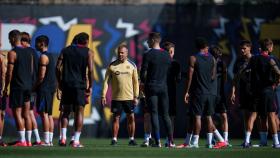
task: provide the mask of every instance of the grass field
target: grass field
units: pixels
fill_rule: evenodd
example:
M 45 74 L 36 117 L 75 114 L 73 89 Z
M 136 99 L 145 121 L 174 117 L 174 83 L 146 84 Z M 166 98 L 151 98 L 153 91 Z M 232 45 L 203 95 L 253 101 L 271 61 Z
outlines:
M 25 158 L 53 158 L 88 157 L 93 158 L 97 157 L 124 158 L 128 157 L 137 158 L 157 157 L 162 158 L 175 158 L 179 157 L 190 158 L 280 158 L 280 149 L 274 149 L 270 147 L 243 149 L 238 145 L 243 141 L 237 140 L 232 141 L 233 147 L 224 149 L 207 149 L 204 147 L 205 141 L 200 141 L 200 148 L 196 149 L 187 149 L 161 148 L 143 148 L 139 146 L 135 147 L 131 147 L 127 145 L 128 141 L 127 139 L 122 139 L 118 140 L 118 146 L 113 147 L 109 145 L 111 140 L 107 139 L 82 139 L 82 143 L 86 146 L 83 148 L 62 147 L 58 147 L 56 143 L 54 147 L 0 147 L 0 158 L 18 158 L 16 157 Z M 174 143 L 180 144 L 184 139 L 177 139 Z M 142 143 L 140 139 L 137 139 L 138 144 Z

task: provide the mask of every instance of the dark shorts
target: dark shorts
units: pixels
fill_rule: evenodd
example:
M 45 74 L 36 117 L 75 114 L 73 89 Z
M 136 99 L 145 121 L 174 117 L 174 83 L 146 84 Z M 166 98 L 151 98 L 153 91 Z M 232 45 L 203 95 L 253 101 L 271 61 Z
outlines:
M 119 116 L 122 112 L 123 109 L 125 113 L 129 114 L 134 113 L 135 104 L 134 106 L 132 100 L 121 101 L 113 100 L 112 99 L 111 106 L 111 112 L 114 114 L 118 114 Z
M 245 94 L 240 94 L 239 101 L 240 107 L 238 107 L 242 110 L 246 110 L 250 112 L 257 112 L 257 107 L 254 100 L 255 100 L 253 96 L 248 94 L 247 95 Z
M 172 116 L 176 116 L 176 96 L 170 95 L 169 96 L 169 115 Z
M 1 111 L 5 111 L 6 110 L 7 98 L 5 97 L 0 97 L 0 109 Z
M 84 107 L 86 103 L 85 100 L 86 102 L 85 89 L 77 88 L 63 88 L 62 92 L 62 96 L 61 103 L 66 106 L 71 105 L 78 106 L 82 106 Z
M 195 94 L 191 96 L 190 101 L 191 110 L 193 115 L 195 116 L 199 115 L 200 116 L 210 116 L 214 114 L 215 112 L 215 104 L 216 96 L 212 95 L 205 95 Z
M 254 104 L 256 105 L 258 114 L 262 117 L 266 117 L 267 116 L 269 112 L 276 112 L 277 109 L 275 99 L 275 93 L 272 87 L 268 87 L 268 88 L 263 89 L 259 94 L 254 97 Z
M 275 90 L 275 98 L 277 110 L 278 117 L 280 118 L 280 86 L 277 86 Z
M 37 112 L 42 113 L 42 112 L 47 113 L 49 114 L 47 115 L 52 115 L 53 103 L 54 92 L 38 92 L 37 95 L 37 99 L 36 97 L 37 103 L 36 109 L 37 107 Z
M 33 109 L 36 104 L 36 100 L 37 98 L 36 99 L 37 95 L 36 93 L 31 93 L 30 102 L 30 110 L 34 110 Z
M 226 98 L 225 96 L 216 96 L 215 105 L 215 112 L 218 113 L 225 113 L 229 110 L 228 109 Z
M 31 94 L 31 90 L 23 90 L 17 89 L 15 90 L 11 90 L 10 93 L 9 102 L 10 104 L 10 108 L 18 108 L 23 107 L 26 102 L 30 101 Z

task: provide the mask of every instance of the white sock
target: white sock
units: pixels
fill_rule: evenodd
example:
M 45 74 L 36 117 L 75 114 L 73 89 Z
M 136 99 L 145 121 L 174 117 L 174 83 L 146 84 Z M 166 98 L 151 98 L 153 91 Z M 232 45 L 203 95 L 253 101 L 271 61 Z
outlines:
M 214 135 L 218 140 L 220 142 L 224 142 L 224 139 L 223 138 L 217 129 L 214 131 Z
M 71 141 L 74 141 L 75 139 L 75 133 L 73 133 L 71 137 Z
M 134 140 L 134 137 L 131 137 L 128 139 L 133 140 Z
M 80 139 L 81 132 L 75 132 L 74 136 L 75 138 L 74 139 L 74 143 L 79 143 L 79 139 Z
M 113 137 L 112 139 L 116 141 L 117 141 L 117 137 Z
M 49 142 L 51 142 L 52 144 L 53 140 L 53 132 L 49 132 Z
M 62 131 L 62 139 L 66 140 L 67 136 L 66 138 L 67 130 L 67 128 L 63 128 L 61 129 Z
M 192 138 L 192 144 L 194 145 L 198 145 L 199 137 L 199 135 L 193 135 Z
M 36 142 L 40 142 L 41 141 L 40 138 L 39 134 L 38 129 L 34 129 L 33 131 L 36 139 Z
M 277 134 L 273 134 L 272 136 L 273 140 L 273 144 L 276 145 L 280 144 L 279 143 L 278 136 Z
M 251 132 L 246 132 L 245 135 L 245 141 L 246 143 L 250 143 L 250 140 Z
M 25 131 L 24 130 L 22 131 L 18 131 L 20 137 L 20 141 L 23 142 L 27 141 L 25 139 Z
M 207 145 L 211 145 L 212 143 L 213 133 L 207 133 Z
M 224 132 L 223 135 L 224 135 L 224 139 L 227 143 L 228 141 L 228 132 Z
M 259 132 L 260 138 L 260 144 L 266 144 L 267 142 L 267 138 L 268 132 Z
M 47 145 L 50 141 L 49 136 L 50 135 L 49 132 L 44 132 L 44 140 Z
M 2 136 L 0 136 L 0 140 L 2 140 Z
M 185 139 L 185 144 L 189 145 L 193 135 L 191 134 L 193 133 L 187 133 L 187 135 Z
M 278 139 L 280 142 L 280 132 L 278 132 Z
M 30 130 L 31 131 L 26 131 L 27 135 L 27 141 L 30 142 L 31 142 L 32 131 Z
M 59 140 L 63 139 L 62 138 L 61 134 L 59 137 Z

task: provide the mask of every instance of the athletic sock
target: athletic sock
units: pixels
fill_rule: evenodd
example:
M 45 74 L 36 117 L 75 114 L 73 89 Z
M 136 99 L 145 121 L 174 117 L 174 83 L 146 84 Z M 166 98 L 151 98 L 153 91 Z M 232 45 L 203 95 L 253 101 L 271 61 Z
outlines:
M 134 137 L 131 137 L 128 139 L 133 140 L 134 140 Z
M 250 140 L 251 132 L 248 132 L 248 130 L 245 134 L 245 143 L 250 143 Z
M 111 139 L 117 141 L 117 137 L 114 137 Z
M 224 139 L 227 143 L 228 141 L 228 132 L 224 132 L 223 135 L 224 135 Z
M 36 142 L 40 142 L 41 140 L 39 134 L 38 129 L 34 129 L 33 131 L 36 139 Z
M 49 144 L 50 141 L 49 136 L 49 132 L 44 132 L 44 140 L 46 144 Z
M 276 145 L 280 144 L 279 143 L 278 136 L 277 134 L 273 134 L 272 136 L 273 140 L 273 144 Z
M 23 142 L 27 141 L 25 139 L 25 130 L 22 131 L 18 131 L 20 137 L 20 141 Z
M 80 143 L 79 139 L 80 139 L 81 132 L 75 132 L 74 136 L 75 138 L 74 139 L 74 143 Z
M 31 131 L 26 131 L 27 135 L 27 141 L 30 142 L 31 142 L 32 131 L 30 130 Z
M 187 135 L 185 139 L 185 144 L 188 144 L 189 145 L 191 141 L 193 135 L 191 134 L 193 133 L 187 133 Z
M 199 137 L 199 135 L 194 135 L 192 136 L 192 140 L 191 144 L 196 145 L 198 145 Z
M 212 143 L 213 133 L 207 133 L 207 145 L 211 145 Z
M 62 131 L 62 139 L 66 140 L 66 139 L 67 135 L 66 137 L 67 132 L 67 128 L 63 128 L 61 129 Z
M 151 137 L 151 133 L 145 133 L 144 135 L 144 139 L 145 141 L 149 141 L 149 140 Z
M 53 143 L 51 142 L 53 142 L 53 137 L 54 133 L 53 132 L 49 132 L 49 142 Z
M 214 131 L 214 135 L 218 140 L 220 142 L 224 142 L 224 139 L 223 138 L 217 129 Z

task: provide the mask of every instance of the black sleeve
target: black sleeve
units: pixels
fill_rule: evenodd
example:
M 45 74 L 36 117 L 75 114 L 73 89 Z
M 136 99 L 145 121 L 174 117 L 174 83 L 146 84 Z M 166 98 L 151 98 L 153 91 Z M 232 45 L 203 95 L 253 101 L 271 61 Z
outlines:
M 140 79 L 142 83 L 145 83 L 146 79 L 146 75 L 148 67 L 148 55 L 146 52 L 144 55 L 143 53 L 143 57 L 140 73 Z

